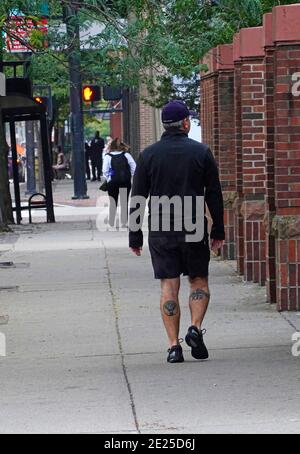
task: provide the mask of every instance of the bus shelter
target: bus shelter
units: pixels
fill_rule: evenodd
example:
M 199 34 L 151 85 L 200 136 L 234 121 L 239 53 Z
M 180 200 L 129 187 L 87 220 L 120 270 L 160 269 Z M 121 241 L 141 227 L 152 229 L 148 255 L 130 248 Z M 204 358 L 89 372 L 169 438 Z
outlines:
M 36 102 L 33 99 L 23 95 L 9 95 L 0 97 L 0 107 L 2 114 L 2 120 L 4 124 L 8 124 L 10 133 L 13 171 L 13 178 L 15 197 L 15 205 L 14 210 L 16 213 L 17 224 L 21 224 L 22 218 L 22 211 L 30 208 L 21 204 L 20 185 L 18 167 L 18 157 L 16 137 L 16 129 L 15 125 L 17 122 L 36 121 L 40 124 L 42 154 L 43 160 L 43 165 L 45 184 L 44 207 L 47 213 L 47 223 L 55 223 L 52 187 L 52 168 L 50 156 L 49 136 L 47 120 L 46 109 L 43 105 Z M 36 207 L 41 209 L 41 206 Z

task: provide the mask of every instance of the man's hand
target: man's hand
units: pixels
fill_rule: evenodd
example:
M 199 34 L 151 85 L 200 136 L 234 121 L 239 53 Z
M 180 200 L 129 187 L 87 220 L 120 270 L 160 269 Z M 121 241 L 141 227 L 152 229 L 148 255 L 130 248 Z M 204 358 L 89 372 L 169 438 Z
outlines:
M 211 249 L 214 253 L 218 253 L 219 250 L 223 248 L 225 242 L 224 240 L 220 240 L 212 239 L 211 242 Z
M 133 253 L 137 256 L 140 257 L 142 253 L 142 247 L 138 247 L 140 248 L 130 248 Z

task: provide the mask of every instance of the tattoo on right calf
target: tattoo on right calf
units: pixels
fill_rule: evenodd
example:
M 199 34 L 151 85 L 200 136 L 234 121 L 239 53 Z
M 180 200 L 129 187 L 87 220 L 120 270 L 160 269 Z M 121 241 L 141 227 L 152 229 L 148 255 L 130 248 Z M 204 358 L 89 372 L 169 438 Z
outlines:
M 164 313 L 168 316 L 171 317 L 177 315 L 178 311 L 178 304 L 174 301 L 167 301 L 163 306 Z
M 197 289 L 197 290 L 191 293 L 190 297 L 191 301 L 197 301 L 207 299 L 209 300 L 210 298 L 210 294 L 201 289 Z

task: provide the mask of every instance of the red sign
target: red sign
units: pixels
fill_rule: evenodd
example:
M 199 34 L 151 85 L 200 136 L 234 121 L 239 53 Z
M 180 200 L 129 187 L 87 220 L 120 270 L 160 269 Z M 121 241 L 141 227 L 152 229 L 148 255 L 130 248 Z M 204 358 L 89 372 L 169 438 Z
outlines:
M 30 40 L 32 32 L 36 30 L 45 34 L 47 33 L 48 29 L 48 21 L 46 18 L 38 21 L 34 21 L 23 16 L 16 16 L 10 19 L 10 31 L 11 29 L 10 35 L 6 34 L 6 48 L 7 52 L 18 53 L 30 52 Z

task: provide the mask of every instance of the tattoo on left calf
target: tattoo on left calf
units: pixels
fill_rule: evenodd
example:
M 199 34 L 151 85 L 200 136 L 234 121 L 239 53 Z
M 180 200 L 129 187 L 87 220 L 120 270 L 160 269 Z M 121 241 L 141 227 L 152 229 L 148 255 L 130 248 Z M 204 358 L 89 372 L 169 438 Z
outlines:
M 171 317 L 177 315 L 178 311 L 178 304 L 174 301 L 167 301 L 163 306 L 164 313 L 168 316 Z

